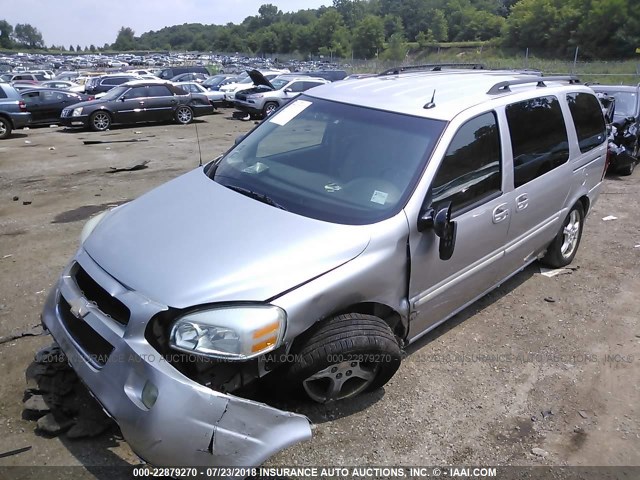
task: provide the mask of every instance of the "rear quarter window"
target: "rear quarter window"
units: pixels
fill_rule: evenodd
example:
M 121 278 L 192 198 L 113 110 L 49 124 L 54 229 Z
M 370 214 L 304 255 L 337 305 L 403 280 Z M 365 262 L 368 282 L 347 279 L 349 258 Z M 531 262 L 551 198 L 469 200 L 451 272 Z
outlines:
M 545 96 L 511 104 L 506 107 L 506 114 L 509 128 L 513 154 L 514 182 L 515 189 L 543 175 L 567 162 L 569 154 L 567 131 L 559 101 L 555 96 Z
M 600 105 L 595 96 L 587 93 L 572 93 L 567 95 L 567 100 L 571 114 L 577 133 L 580 151 L 584 153 L 602 144 L 606 139 L 606 126 Z

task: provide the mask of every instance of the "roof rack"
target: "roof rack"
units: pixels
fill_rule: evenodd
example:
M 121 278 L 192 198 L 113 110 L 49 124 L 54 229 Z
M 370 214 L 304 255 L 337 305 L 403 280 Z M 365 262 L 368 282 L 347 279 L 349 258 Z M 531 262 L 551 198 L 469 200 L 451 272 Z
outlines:
M 467 68 L 475 70 L 485 70 L 485 64 L 473 63 L 434 63 L 432 64 L 414 65 L 397 67 L 386 70 L 379 74 L 379 76 L 394 75 L 409 71 L 442 71 L 443 68 Z
M 546 87 L 545 81 L 566 81 L 570 84 L 576 84 L 581 83 L 577 77 L 573 76 L 551 76 L 547 77 L 541 76 L 540 77 L 523 79 L 517 79 L 498 82 L 487 91 L 487 95 L 495 95 L 510 92 L 510 86 L 526 84 L 535 83 L 537 87 Z

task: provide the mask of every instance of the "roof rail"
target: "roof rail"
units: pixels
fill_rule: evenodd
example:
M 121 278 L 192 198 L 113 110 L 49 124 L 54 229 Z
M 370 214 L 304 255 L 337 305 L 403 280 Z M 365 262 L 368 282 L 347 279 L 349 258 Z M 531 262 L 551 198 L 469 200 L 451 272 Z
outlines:
M 386 70 L 379 74 L 379 76 L 394 75 L 409 71 L 442 71 L 443 68 L 469 68 L 475 70 L 484 70 L 485 68 L 484 64 L 474 63 L 435 63 L 431 64 L 415 65 L 397 67 Z
M 547 77 L 541 76 L 540 77 L 502 81 L 497 83 L 490 88 L 487 92 L 488 95 L 495 95 L 510 92 L 510 86 L 526 84 L 535 83 L 537 87 L 546 87 L 545 81 L 566 81 L 570 84 L 577 84 L 581 82 L 576 76 L 551 76 Z

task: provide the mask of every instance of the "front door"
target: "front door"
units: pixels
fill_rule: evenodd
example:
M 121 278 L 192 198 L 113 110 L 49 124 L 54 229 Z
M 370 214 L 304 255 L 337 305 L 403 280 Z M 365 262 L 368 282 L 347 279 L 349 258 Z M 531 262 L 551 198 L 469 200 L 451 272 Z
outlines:
M 504 172 L 499 129 L 496 114 L 492 111 L 480 115 L 463 124 L 453 138 L 439 167 L 427 195 L 425 207 L 436 208 L 448 202 L 452 204 L 451 220 L 456 222 L 457 228 L 454 253 L 449 260 L 441 260 L 439 252 L 439 239 L 432 230 L 418 231 L 415 226 L 410 234 L 411 273 L 409 299 L 412 312 L 409 330 L 410 341 L 444 320 L 489 289 L 500 279 L 502 258 L 511 217 L 511 213 L 503 187 Z
M 121 123 L 128 124 L 149 121 L 149 115 L 147 103 L 148 87 L 142 86 L 137 87 L 133 87 L 126 92 L 120 99 L 119 103 L 116 105 L 115 118 L 115 123 Z

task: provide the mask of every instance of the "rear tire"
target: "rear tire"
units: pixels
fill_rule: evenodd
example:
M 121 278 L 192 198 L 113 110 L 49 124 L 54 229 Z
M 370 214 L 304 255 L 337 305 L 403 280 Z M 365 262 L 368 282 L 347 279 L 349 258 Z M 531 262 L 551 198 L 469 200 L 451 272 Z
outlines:
M 577 252 L 580 243 L 584 222 L 584 211 L 581 203 L 579 202 L 574 205 L 565 219 L 561 228 L 555 238 L 550 244 L 545 255 L 542 260 L 543 263 L 553 268 L 560 268 L 570 264 L 573 260 Z
M 390 327 L 381 319 L 374 316 L 354 313 L 336 316 L 312 328 L 299 348 L 293 352 L 297 358 L 297 362 L 291 366 L 286 377 L 287 382 L 299 392 L 305 392 L 308 397 L 319 403 L 324 403 L 352 398 L 363 392 L 374 390 L 384 385 L 394 374 L 401 364 L 401 349 Z
M 176 109 L 175 115 L 175 119 L 177 123 L 184 125 L 191 123 L 193 119 L 193 112 L 191 108 L 187 106 L 181 106 Z
M 12 126 L 10 121 L 4 117 L 0 117 L 0 139 L 4 139 L 8 138 L 11 134 L 12 130 Z

